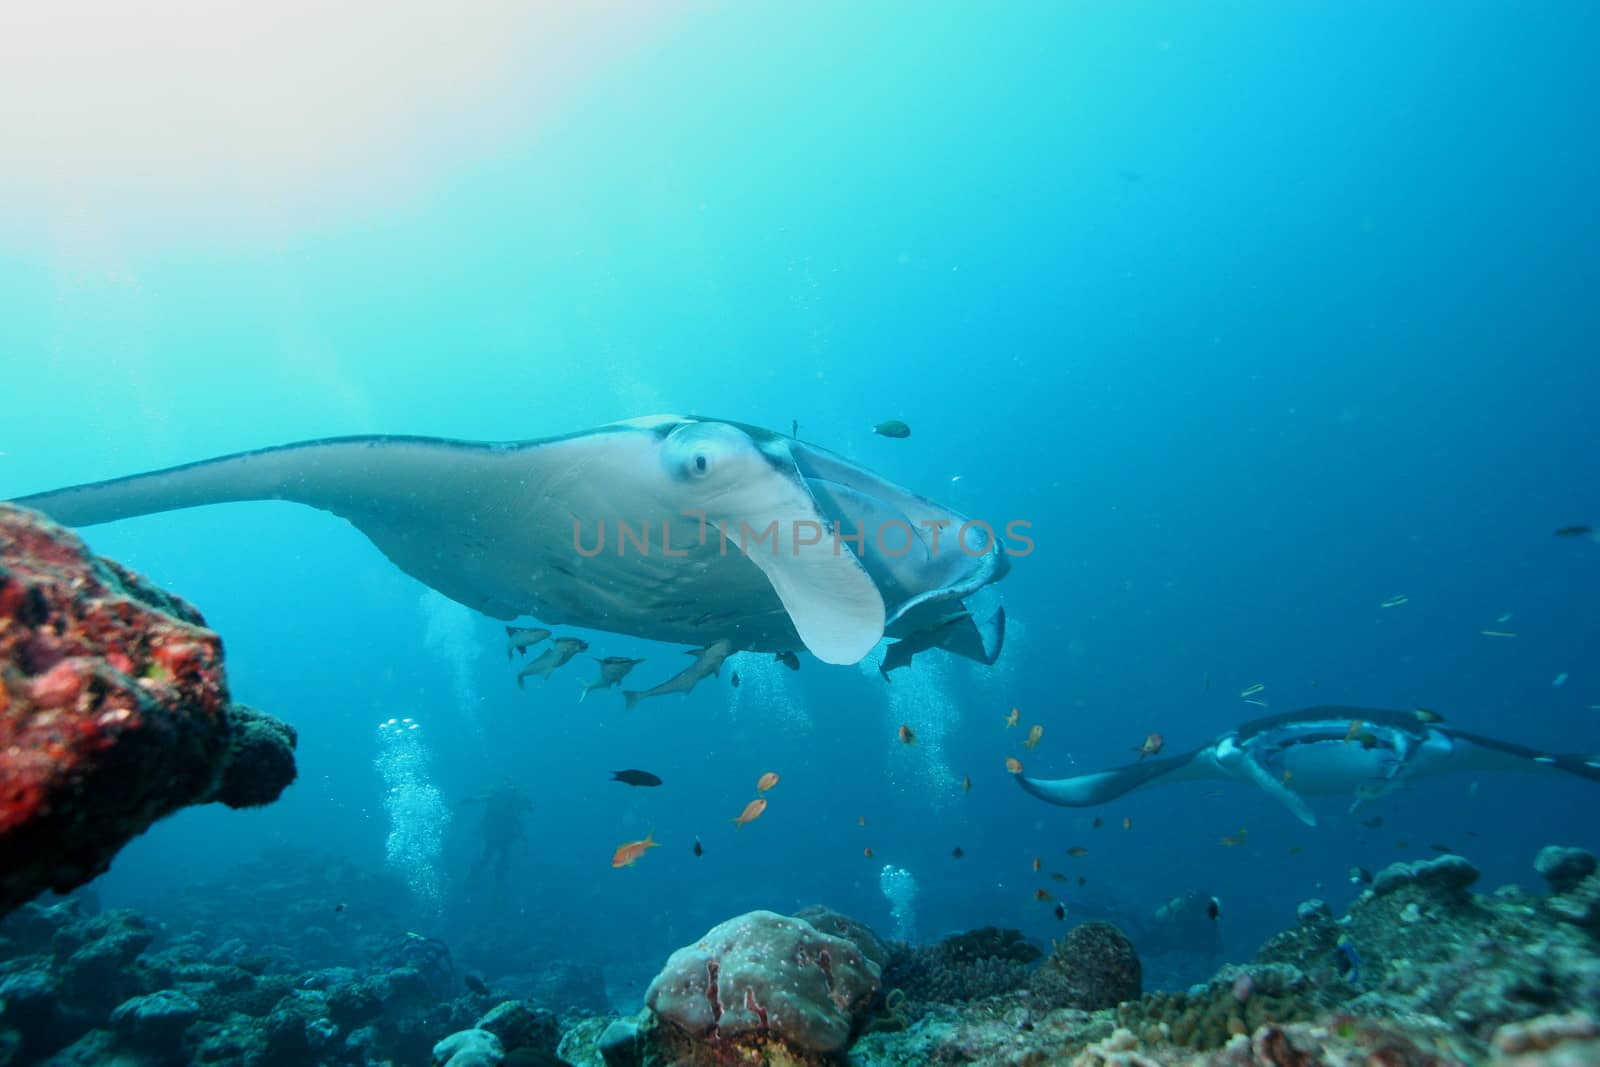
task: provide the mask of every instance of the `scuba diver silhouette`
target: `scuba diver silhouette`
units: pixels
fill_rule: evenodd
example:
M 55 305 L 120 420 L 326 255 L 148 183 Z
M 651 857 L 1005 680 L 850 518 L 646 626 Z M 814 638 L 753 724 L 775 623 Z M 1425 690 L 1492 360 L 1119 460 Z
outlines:
M 458 807 L 481 803 L 484 811 L 478 825 L 483 849 L 469 873 L 468 884 L 477 884 L 486 873 L 491 874 L 496 900 L 504 900 L 515 851 L 527 845 L 526 815 L 534 809 L 531 800 L 508 779 L 502 779 L 489 792 L 463 801 Z

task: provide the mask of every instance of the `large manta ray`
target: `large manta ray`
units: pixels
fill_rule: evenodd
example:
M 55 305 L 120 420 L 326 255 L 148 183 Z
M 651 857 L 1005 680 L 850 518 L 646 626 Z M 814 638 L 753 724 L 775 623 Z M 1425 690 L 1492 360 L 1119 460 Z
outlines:
M 1069 807 L 1097 806 L 1147 785 L 1203 779 L 1226 779 L 1252 784 L 1282 802 L 1307 826 L 1317 822 L 1303 795 L 1343 795 L 1353 798 L 1352 808 L 1419 778 L 1446 773 L 1506 770 L 1563 772 L 1600 783 L 1600 758 L 1547 753 L 1509 742 L 1458 731 L 1436 722 L 1424 722 L 1414 713 L 1358 707 L 1320 706 L 1249 721 L 1206 745 L 1183 754 L 1055 780 L 1016 776 L 1021 788 L 1046 802 Z
M 329 511 L 351 522 L 403 571 L 464 605 L 501 620 L 529 614 L 548 625 L 574 625 L 701 647 L 726 638 L 735 649 L 780 652 L 807 649 L 826 663 L 857 663 L 886 635 L 904 638 L 945 621 L 967 596 L 1004 576 L 1010 564 L 997 539 L 975 526 L 958 542 L 965 517 L 882 479 L 830 452 L 750 425 L 663 414 L 564 436 L 509 443 L 482 443 L 404 436 L 347 437 L 285 445 L 20 498 L 15 501 L 69 526 L 92 525 L 144 514 L 232 501 L 287 500 Z M 1003 636 L 1003 614 L 982 625 L 972 621 L 937 644 L 969 658 L 993 663 Z

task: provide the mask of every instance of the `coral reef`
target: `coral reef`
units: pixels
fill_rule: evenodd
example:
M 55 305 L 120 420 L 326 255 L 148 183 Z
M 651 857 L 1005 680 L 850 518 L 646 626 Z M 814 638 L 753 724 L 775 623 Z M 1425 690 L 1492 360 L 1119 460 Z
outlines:
M 67 893 L 106 869 L 118 849 L 157 820 L 187 805 L 218 801 L 237 808 L 274 800 L 294 778 L 293 729 L 258 712 L 229 704 L 220 640 L 195 609 L 108 560 L 94 558 L 74 534 L 29 511 L 0 503 L 0 915 L 47 889 Z
M 1136 1000 L 1141 994 L 1141 970 L 1139 958 L 1131 942 L 1117 927 L 1102 921 L 1076 926 L 1054 947 L 1054 951 L 1030 977 L 1029 985 L 1034 994 L 1051 1007 L 1069 1007 L 1092 1011 L 1116 1006 L 1126 1001 Z
M 892 948 L 882 977 L 886 988 L 902 992 L 911 1014 L 919 1014 L 928 1003 L 950 1003 L 979 999 L 1021 989 L 1027 982 L 1033 965 L 1043 954 L 1016 930 L 987 927 L 952 936 L 933 946 L 919 946 L 896 942 Z
M 673 953 L 645 993 L 646 1009 L 664 1025 L 656 1033 L 665 1042 L 680 1034 L 697 1047 L 739 1046 L 755 1050 L 777 1044 L 786 1054 L 837 1053 L 848 1045 L 861 1012 L 879 988 L 879 967 L 851 941 L 821 932 L 805 920 L 757 910 L 719 924 L 697 942 Z
M 139 914 L 125 910 L 92 913 L 81 895 L 47 906 L 32 902 L 0 922 L 0 1064 L 122 1063 L 132 1067 L 172 1064 L 284 1067 L 315 1063 L 336 1067 L 364 1067 L 375 1063 L 426 1065 L 441 1037 L 466 1030 L 491 1035 L 502 1049 L 505 1063 L 553 1065 L 564 1024 L 540 1005 L 465 994 L 453 979 L 448 950 L 437 941 L 401 932 L 357 941 L 369 965 L 285 970 L 283 951 L 254 949 L 238 938 L 216 941 L 192 932 L 168 940 Z M 456 1065 L 489 1061 L 457 1058 Z
M 178 938 L 131 910 L 94 912 L 83 895 L 49 906 L 30 903 L 0 923 L 0 1065 L 72 1064 L 407 1067 L 436 1063 L 541 1067 L 944 1067 L 959 1064 L 1094 1067 L 1580 1067 L 1600 1063 L 1600 939 L 1583 917 L 1600 893 L 1600 868 L 1586 852 L 1546 849 L 1536 865 L 1555 892 L 1542 898 L 1513 887 L 1474 895 L 1477 871 L 1461 857 L 1392 866 L 1340 916 L 1321 900 L 1300 905 L 1295 926 L 1270 939 L 1251 963 L 1227 966 L 1185 992 L 1137 994 L 1137 960 L 1116 928 L 1094 923 L 1074 928 L 1046 960 L 1015 931 L 985 928 L 927 947 L 884 946 L 867 927 L 825 908 L 807 908 L 799 918 L 758 911 L 727 921 L 668 959 L 635 1016 L 591 1015 L 492 994 L 489 981 L 464 982 L 444 942 L 394 928 L 345 930 L 344 955 L 365 961 L 298 970 L 286 964 L 302 946 L 286 932 L 311 922 L 322 901 L 286 917 L 284 929 L 219 921 L 208 912 Z M 951 980 L 957 995 L 942 1001 L 892 988 L 882 996 L 876 957 L 887 954 L 889 975 L 911 959 L 955 973 L 985 965 L 1014 968 L 1023 980 L 983 997 Z M 294 900 L 292 881 L 261 888 L 262 900 Z M 493 990 L 543 981 L 532 974 L 491 978 Z M 595 974 L 555 962 L 558 985 Z

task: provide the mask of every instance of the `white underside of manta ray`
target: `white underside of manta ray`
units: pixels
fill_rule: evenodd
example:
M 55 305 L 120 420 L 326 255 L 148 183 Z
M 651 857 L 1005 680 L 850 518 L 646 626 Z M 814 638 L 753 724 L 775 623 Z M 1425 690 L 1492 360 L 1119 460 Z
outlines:
M 750 426 L 709 419 L 662 414 L 559 437 L 510 443 L 478 443 L 419 437 L 367 436 L 292 444 L 28 496 L 13 501 L 75 527 L 170 510 L 245 500 L 286 500 L 326 510 L 353 523 L 400 569 L 464 605 L 501 620 L 530 615 L 546 625 L 573 625 L 696 647 L 727 639 L 735 650 L 782 652 L 807 649 L 826 663 L 855 663 L 886 636 L 906 638 L 962 609 L 962 599 L 1004 576 L 1010 564 L 998 539 L 975 529 L 965 546 L 954 539 L 967 517 L 890 483 L 826 450 Z M 970 624 L 940 647 L 991 664 L 998 653 L 1004 618 Z M 875 531 L 889 527 L 888 543 L 897 553 L 906 534 L 912 537 L 903 555 L 877 550 Z M 868 533 L 863 547 L 847 539 L 860 529 Z M 755 539 L 776 523 L 776 540 Z
M 1317 822 L 1304 797 L 1311 795 L 1343 795 L 1352 799 L 1351 809 L 1421 778 L 1450 773 L 1493 771 L 1558 772 L 1600 782 L 1600 758 L 1547 753 L 1516 744 L 1458 731 L 1439 723 L 1422 723 L 1415 714 L 1391 710 L 1337 706 L 1320 706 L 1247 722 L 1204 746 L 1183 754 L 1055 780 L 1016 776 L 1021 788 L 1042 800 L 1065 807 L 1098 806 L 1138 789 L 1159 784 L 1211 779 L 1231 780 L 1251 784 L 1282 802 L 1307 826 Z

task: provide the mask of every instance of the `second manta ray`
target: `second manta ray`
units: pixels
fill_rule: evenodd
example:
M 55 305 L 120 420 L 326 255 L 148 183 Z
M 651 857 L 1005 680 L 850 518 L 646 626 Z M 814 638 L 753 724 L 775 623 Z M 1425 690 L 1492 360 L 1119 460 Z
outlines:
M 1072 808 L 1100 805 L 1146 785 L 1206 779 L 1227 779 L 1252 784 L 1281 801 L 1307 826 L 1317 823 L 1304 795 L 1342 795 L 1352 798 L 1351 809 L 1417 779 L 1446 773 L 1506 770 L 1562 772 L 1600 783 L 1600 759 L 1542 752 L 1522 745 L 1458 731 L 1437 722 L 1423 722 L 1416 713 L 1343 706 L 1320 706 L 1247 722 L 1206 745 L 1187 753 L 1051 781 L 1017 775 L 1021 788 L 1047 802 Z
M 286 500 L 326 510 L 354 524 L 398 567 L 451 599 L 500 620 L 531 616 L 548 626 L 579 626 L 701 648 L 725 637 L 734 649 L 783 653 L 806 649 L 827 663 L 859 662 L 885 635 L 905 639 L 963 609 L 963 599 L 1005 576 L 1010 562 L 993 531 L 816 446 L 739 423 L 663 414 L 564 436 L 511 443 L 476 443 L 432 438 L 381 436 L 339 438 L 281 446 L 16 499 L 68 526 L 92 525 L 157 512 L 235 501 Z M 1000 629 L 970 619 L 940 646 L 990 664 L 999 654 Z

